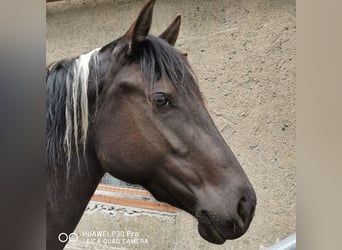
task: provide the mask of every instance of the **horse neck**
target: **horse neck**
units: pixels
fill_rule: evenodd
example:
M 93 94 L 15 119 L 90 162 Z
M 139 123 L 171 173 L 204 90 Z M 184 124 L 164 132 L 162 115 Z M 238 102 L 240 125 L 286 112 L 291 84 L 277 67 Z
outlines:
M 95 157 L 91 157 L 91 154 L 86 154 L 87 159 L 80 159 L 79 164 L 73 157 L 70 166 L 70 171 L 68 181 L 65 177 L 65 168 L 61 167 L 56 170 L 56 176 L 55 181 L 49 180 L 48 197 L 46 216 L 47 224 L 47 246 L 52 249 L 63 249 L 65 244 L 58 241 L 58 235 L 61 233 L 65 233 L 70 234 L 76 227 L 84 211 L 96 188 L 104 173 L 97 160 Z

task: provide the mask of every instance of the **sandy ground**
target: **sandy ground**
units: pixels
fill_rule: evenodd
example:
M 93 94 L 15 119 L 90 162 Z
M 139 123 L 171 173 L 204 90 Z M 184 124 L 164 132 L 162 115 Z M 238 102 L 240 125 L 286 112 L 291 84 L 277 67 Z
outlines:
M 190 244 L 186 243 L 186 237 L 190 234 L 198 243 L 194 249 L 261 249 L 296 231 L 295 129 L 296 123 L 295 100 L 295 83 L 296 79 L 295 62 L 296 57 L 295 44 L 296 34 L 295 11 L 295 1 L 193 1 L 165 1 L 159 0 L 156 4 L 152 33 L 158 34 L 169 24 L 178 12 L 184 16 L 177 47 L 188 53 L 188 57 L 197 75 L 209 111 L 222 134 L 239 159 L 256 190 L 258 202 L 255 218 L 247 234 L 238 240 L 221 246 L 210 245 L 200 239 L 197 232 L 197 225 L 190 215 L 180 212 L 178 216 L 188 222 L 179 233 L 180 240 L 174 243 L 173 249 L 190 249 Z M 142 1 L 124 0 L 126 1 L 87 1 L 64 4 L 58 3 L 50 5 L 47 10 L 47 63 L 65 57 L 75 56 L 102 45 L 122 34 L 128 27 L 142 5 Z

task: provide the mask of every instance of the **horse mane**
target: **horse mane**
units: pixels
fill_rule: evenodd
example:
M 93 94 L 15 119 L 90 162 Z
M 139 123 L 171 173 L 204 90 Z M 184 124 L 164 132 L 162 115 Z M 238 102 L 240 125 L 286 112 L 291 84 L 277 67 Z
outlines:
M 48 66 L 47 70 L 46 85 L 46 104 L 47 138 L 46 153 L 49 167 L 54 167 L 64 165 L 66 166 L 66 177 L 68 178 L 70 170 L 70 163 L 73 145 L 79 161 L 79 142 L 81 142 L 83 153 L 85 153 L 87 133 L 88 129 L 88 84 L 90 67 L 95 69 L 99 67 L 98 52 L 98 48 L 88 53 L 69 60 L 64 59 Z M 92 71 L 92 77 L 97 88 L 98 82 L 98 75 Z
M 128 45 L 121 47 L 120 38 L 108 44 L 100 49 L 97 49 L 73 59 L 60 61 L 48 66 L 47 71 L 46 84 L 47 106 L 46 114 L 47 126 L 46 130 L 47 136 L 46 152 L 48 163 L 48 171 L 51 175 L 55 167 L 62 166 L 66 166 L 66 178 L 68 179 L 70 168 L 70 162 L 73 150 L 76 152 L 78 162 L 80 158 L 78 144 L 82 145 L 83 154 L 85 154 L 89 119 L 88 102 L 88 82 L 90 77 L 94 80 L 97 94 L 100 80 L 100 69 L 99 54 L 105 51 L 112 51 L 110 60 L 116 60 L 114 51 L 120 50 L 120 53 L 127 53 L 128 49 Z M 194 74 L 186 59 L 170 45 L 165 41 L 155 36 L 149 35 L 142 43 L 139 49 L 126 60 L 125 64 L 138 63 L 145 78 L 150 84 L 152 90 L 155 82 L 162 78 L 168 79 L 175 88 L 177 92 L 183 96 L 194 95 L 202 99 Z

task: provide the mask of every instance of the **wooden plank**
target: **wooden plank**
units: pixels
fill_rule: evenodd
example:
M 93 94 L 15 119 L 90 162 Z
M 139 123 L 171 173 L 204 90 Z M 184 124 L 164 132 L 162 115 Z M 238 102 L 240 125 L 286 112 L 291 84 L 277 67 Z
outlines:
M 127 194 L 140 196 L 147 197 L 153 197 L 151 193 L 146 190 L 135 189 L 131 188 L 121 187 L 107 185 L 99 184 L 97 188 L 97 190 L 106 191 L 117 193 Z
M 165 203 L 149 201 L 139 200 L 121 197 L 108 196 L 100 194 L 94 194 L 91 200 L 94 201 L 102 202 L 107 203 L 120 205 L 127 206 L 135 207 L 152 210 L 163 212 L 175 213 L 176 212 L 176 208 L 170 205 Z

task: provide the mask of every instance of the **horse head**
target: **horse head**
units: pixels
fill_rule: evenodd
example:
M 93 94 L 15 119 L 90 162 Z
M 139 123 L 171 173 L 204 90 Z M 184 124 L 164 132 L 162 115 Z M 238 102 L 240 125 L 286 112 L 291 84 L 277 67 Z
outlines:
M 198 221 L 198 229 L 201 236 L 212 243 L 221 244 L 226 240 L 238 238 L 247 231 L 253 217 L 256 205 L 256 196 L 252 186 L 238 161 L 216 127 L 206 108 L 194 75 L 185 56 L 174 48 L 179 31 L 181 20 L 179 15 L 159 37 L 148 34 L 151 26 L 154 1 L 150 1 L 144 6 L 137 19 L 123 36 L 100 49 L 98 57 L 101 70 L 99 84 L 96 113 L 93 131 L 94 151 L 102 168 L 114 176 L 128 182 L 140 184 L 152 193 L 158 200 L 167 202 L 192 214 Z

